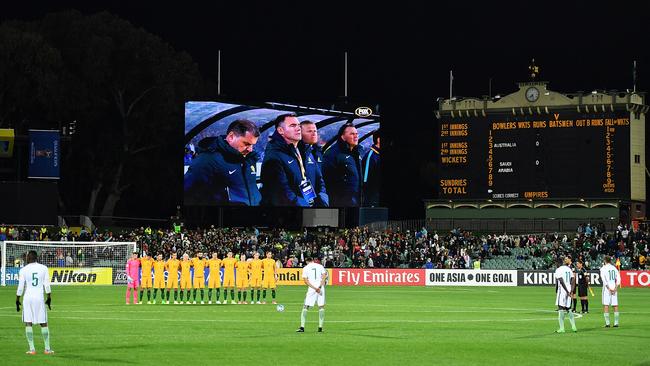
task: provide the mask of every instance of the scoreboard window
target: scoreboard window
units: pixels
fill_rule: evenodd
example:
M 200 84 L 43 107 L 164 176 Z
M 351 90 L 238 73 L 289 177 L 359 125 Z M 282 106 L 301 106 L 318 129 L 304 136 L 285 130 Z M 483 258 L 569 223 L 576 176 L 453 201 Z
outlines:
M 629 112 L 619 112 L 591 114 L 572 112 L 558 112 L 547 115 L 470 117 L 441 119 L 439 126 L 439 142 L 438 158 L 439 174 L 438 191 L 440 199 L 493 199 L 602 198 L 625 197 L 630 195 L 630 159 Z

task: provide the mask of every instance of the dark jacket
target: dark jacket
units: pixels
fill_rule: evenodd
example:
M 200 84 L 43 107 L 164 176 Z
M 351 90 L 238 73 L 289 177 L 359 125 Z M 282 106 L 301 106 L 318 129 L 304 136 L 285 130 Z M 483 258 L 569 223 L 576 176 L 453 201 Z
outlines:
M 339 139 L 325 151 L 323 159 L 323 174 L 325 183 L 330 200 L 330 207 L 348 207 L 359 206 L 361 203 L 361 180 L 360 147 L 356 146 L 351 151 L 348 144 Z
M 305 165 L 306 175 L 310 182 L 317 196 L 314 206 L 317 207 L 325 207 L 329 206 L 329 198 L 327 194 L 325 185 L 318 156 L 319 147 L 317 146 L 304 144 L 301 140 L 298 145 L 298 146 L 303 157 L 303 161 Z M 320 159 L 321 163 L 322 159 Z
M 257 176 L 256 165 L 259 155 L 255 152 L 251 152 L 245 157 L 227 143 L 224 136 L 208 137 L 201 140 L 198 145 L 196 158 L 192 160 L 190 167 L 184 177 L 184 203 L 191 205 L 239 205 L 256 206 L 260 204 L 261 196 L 256 183 Z
M 363 186 L 363 205 L 373 207 L 379 205 L 379 195 L 381 183 L 380 158 L 380 149 L 373 145 L 369 151 L 365 155 L 362 160 L 363 176 L 362 182 Z
M 311 205 L 304 198 L 300 189 L 300 185 L 303 179 L 302 172 L 297 157 L 297 152 L 292 144 L 287 144 L 276 131 L 272 136 L 266 147 L 261 173 L 262 189 L 263 196 L 262 201 L 263 205 L 278 206 L 295 206 L 308 207 Z

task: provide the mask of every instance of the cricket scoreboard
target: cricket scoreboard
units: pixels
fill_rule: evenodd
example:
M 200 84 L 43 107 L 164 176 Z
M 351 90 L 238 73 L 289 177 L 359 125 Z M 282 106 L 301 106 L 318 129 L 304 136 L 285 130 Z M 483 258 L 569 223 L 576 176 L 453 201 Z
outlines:
M 439 122 L 438 166 L 439 170 L 438 195 L 439 199 L 517 199 L 613 198 L 630 196 L 630 112 L 624 110 L 592 113 L 581 113 L 565 109 L 564 111 L 522 115 L 508 113 L 461 117 L 442 116 Z

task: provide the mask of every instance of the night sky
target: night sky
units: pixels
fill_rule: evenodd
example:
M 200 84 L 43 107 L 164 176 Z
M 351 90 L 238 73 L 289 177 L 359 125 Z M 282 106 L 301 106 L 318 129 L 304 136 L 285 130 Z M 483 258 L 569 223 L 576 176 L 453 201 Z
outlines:
M 386 202 L 393 218 L 417 218 L 423 215 L 422 199 L 435 197 L 435 123 L 434 110 L 436 97 L 448 97 L 450 69 L 454 74 L 454 96 L 479 96 L 488 94 L 488 81 L 492 77 L 492 94 L 506 94 L 516 90 L 515 82 L 527 80 L 527 65 L 533 57 L 541 70 L 541 80 L 550 81 L 549 88 L 560 92 L 590 91 L 594 89 L 632 89 L 632 60 L 638 63 L 637 90 L 646 90 L 650 71 L 648 19 L 648 6 L 641 2 L 627 5 L 622 2 L 567 1 L 563 2 L 522 1 L 515 4 L 496 5 L 492 2 L 432 2 L 437 7 L 421 7 L 425 2 L 400 2 L 378 6 L 333 6 L 328 2 L 307 6 L 298 1 L 278 6 L 275 1 L 249 7 L 234 7 L 232 2 L 212 2 L 208 5 L 188 2 L 161 3 L 124 1 L 100 2 L 58 2 L 54 5 L 41 2 L 1 2 L 0 19 L 36 20 L 49 12 L 75 8 L 86 14 L 107 10 L 164 39 L 176 49 L 188 52 L 199 66 L 204 78 L 216 84 L 217 49 L 223 52 L 223 92 L 228 98 L 282 101 L 300 103 L 341 103 L 343 92 L 343 51 L 350 52 L 349 99 L 379 105 L 383 129 L 387 135 L 382 156 L 384 166 Z M 217 97 L 215 92 L 201 97 L 208 100 Z

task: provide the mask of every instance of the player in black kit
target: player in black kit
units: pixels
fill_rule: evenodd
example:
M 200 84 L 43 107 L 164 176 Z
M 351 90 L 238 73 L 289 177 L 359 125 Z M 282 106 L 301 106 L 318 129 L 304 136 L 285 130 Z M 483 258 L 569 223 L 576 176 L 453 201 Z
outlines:
M 588 313 L 588 299 L 587 294 L 589 285 L 588 282 L 588 272 L 584 269 L 582 261 L 578 261 L 576 264 L 577 288 L 578 289 L 577 293 L 581 303 L 581 313 Z M 573 312 L 577 311 L 576 310 L 576 301 L 574 297 L 573 304 Z

